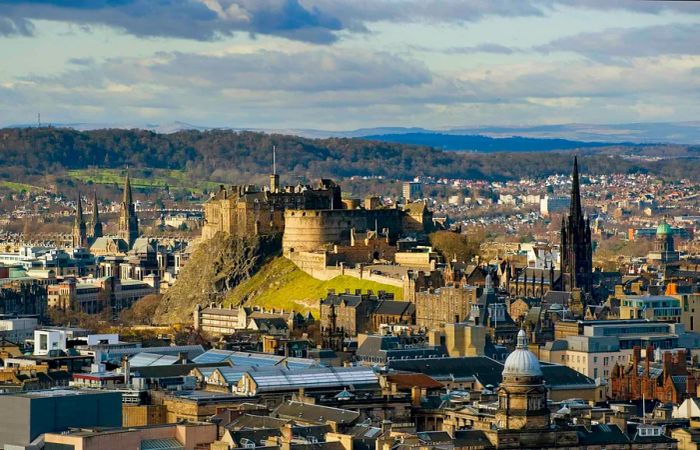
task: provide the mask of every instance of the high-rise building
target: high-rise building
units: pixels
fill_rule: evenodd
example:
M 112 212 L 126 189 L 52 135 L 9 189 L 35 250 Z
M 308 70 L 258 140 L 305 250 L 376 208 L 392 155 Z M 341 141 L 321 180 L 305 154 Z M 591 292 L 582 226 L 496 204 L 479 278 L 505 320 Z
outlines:
M 122 239 L 128 243 L 130 248 L 133 246 L 134 242 L 139 236 L 138 221 L 133 200 L 129 174 L 127 171 L 120 213 L 118 231 L 118 237 Z
M 422 197 L 422 192 L 421 183 L 415 182 L 404 182 L 402 192 L 404 200 L 407 202 L 413 201 L 418 199 Z
M 79 193 L 77 200 L 77 207 L 75 219 L 73 228 L 72 233 L 72 244 L 74 248 L 86 247 L 88 243 L 87 240 L 87 227 L 84 219 L 82 205 L 82 201 Z
M 572 178 L 572 185 L 570 209 L 568 216 L 562 219 L 560 256 L 561 286 L 561 291 L 571 291 L 578 288 L 585 293 L 590 294 L 592 290 L 592 248 L 590 220 L 584 217 L 581 204 L 579 176 L 577 159 L 575 157 Z

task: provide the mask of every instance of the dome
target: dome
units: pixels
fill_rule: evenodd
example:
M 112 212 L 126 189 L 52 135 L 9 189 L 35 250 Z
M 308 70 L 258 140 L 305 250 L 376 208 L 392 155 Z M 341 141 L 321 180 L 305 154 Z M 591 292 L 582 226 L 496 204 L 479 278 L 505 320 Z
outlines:
M 667 220 L 663 220 L 661 224 L 658 225 L 656 232 L 657 236 L 660 235 L 667 235 L 671 234 L 672 231 L 670 225 L 665 221 Z
M 516 348 L 507 358 L 504 365 L 503 376 L 523 376 L 534 377 L 543 375 L 539 362 L 536 356 L 527 349 L 527 338 L 524 330 L 520 330 L 517 337 L 517 344 Z

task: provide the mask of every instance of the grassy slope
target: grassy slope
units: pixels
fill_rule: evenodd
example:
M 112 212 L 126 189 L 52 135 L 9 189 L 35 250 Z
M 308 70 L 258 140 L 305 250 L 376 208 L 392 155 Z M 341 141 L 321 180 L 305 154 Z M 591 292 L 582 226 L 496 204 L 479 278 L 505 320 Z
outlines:
M 39 192 L 44 191 L 44 188 L 24 183 L 15 182 L 7 181 L 0 181 L 0 188 L 5 188 L 9 190 L 17 192 L 26 191 L 30 191 Z
M 131 184 L 136 188 L 161 188 L 168 185 L 172 188 L 182 187 L 194 192 L 200 192 L 204 189 L 212 190 L 217 188 L 220 184 L 207 181 L 199 181 L 193 182 L 186 177 L 183 171 L 176 170 L 152 169 L 153 176 L 148 178 L 141 177 L 132 175 Z M 120 169 L 85 169 L 69 170 L 68 173 L 71 177 L 85 183 L 90 182 L 97 184 L 114 184 L 121 185 L 124 181 L 124 171 Z
M 402 299 L 403 292 L 401 288 L 391 286 L 347 276 L 339 276 L 327 281 L 317 280 L 299 269 L 290 261 L 283 257 L 277 257 L 266 264 L 254 276 L 235 287 L 227 296 L 226 304 L 237 305 L 244 301 L 246 305 L 256 305 L 294 310 L 303 312 L 310 311 L 317 317 L 319 300 L 326 296 L 328 289 L 334 289 L 338 291 L 360 289 L 364 292 L 370 289 L 374 291 L 383 290 L 394 293 L 396 300 Z

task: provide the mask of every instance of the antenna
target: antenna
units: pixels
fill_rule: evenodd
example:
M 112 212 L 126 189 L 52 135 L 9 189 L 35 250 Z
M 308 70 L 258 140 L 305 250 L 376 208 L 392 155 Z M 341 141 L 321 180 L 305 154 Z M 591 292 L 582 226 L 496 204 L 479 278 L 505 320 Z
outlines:
M 38 127 L 41 127 L 41 116 L 40 111 L 37 116 L 37 121 Z
M 276 147 L 277 146 L 273 145 L 273 175 L 276 175 Z

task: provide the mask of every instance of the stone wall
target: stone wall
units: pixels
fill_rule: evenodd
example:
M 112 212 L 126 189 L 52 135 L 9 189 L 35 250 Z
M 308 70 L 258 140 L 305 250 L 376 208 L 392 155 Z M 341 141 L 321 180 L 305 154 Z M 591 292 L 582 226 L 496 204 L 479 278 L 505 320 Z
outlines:
M 342 245 L 350 244 L 351 229 L 355 229 L 356 233 L 361 233 L 370 230 L 376 230 L 380 232 L 387 230 L 391 241 L 402 234 L 404 211 L 396 209 L 370 210 L 285 210 L 285 228 L 283 240 L 283 249 L 285 253 L 289 251 L 312 251 L 328 247 L 333 244 Z

